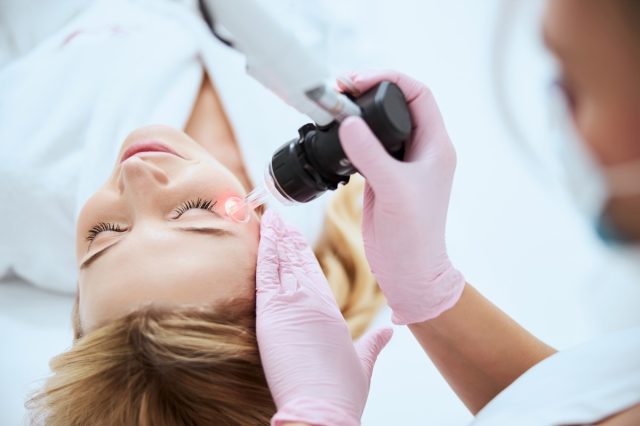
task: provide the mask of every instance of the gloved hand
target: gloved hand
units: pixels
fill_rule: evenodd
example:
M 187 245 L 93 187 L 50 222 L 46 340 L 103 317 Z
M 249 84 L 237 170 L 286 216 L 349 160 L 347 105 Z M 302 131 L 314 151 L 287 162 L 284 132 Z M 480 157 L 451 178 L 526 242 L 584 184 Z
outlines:
M 264 371 L 278 411 L 272 420 L 272 426 L 295 422 L 321 426 L 338 425 L 358 425 L 367 399 L 372 369 L 379 353 L 392 336 L 392 329 L 382 329 L 366 335 L 354 345 L 348 329 L 315 256 L 300 234 L 286 227 L 275 213 L 267 211 L 262 220 L 256 279 L 256 323 L 258 343 Z
M 352 73 L 347 82 L 338 81 L 338 86 L 345 91 L 363 92 L 385 79 L 397 84 L 403 92 L 408 102 L 414 125 L 411 138 L 406 144 L 404 161 L 399 161 L 390 156 L 360 117 L 349 117 L 340 125 L 339 134 L 344 151 L 366 180 L 362 229 L 366 256 L 374 274 L 393 312 L 393 321 L 397 324 L 411 324 L 431 319 L 453 306 L 460 297 L 465 283 L 463 276 L 453 267 L 448 257 L 445 242 L 445 229 L 448 206 L 456 161 L 456 155 L 433 95 L 427 87 L 407 76 L 396 72 Z

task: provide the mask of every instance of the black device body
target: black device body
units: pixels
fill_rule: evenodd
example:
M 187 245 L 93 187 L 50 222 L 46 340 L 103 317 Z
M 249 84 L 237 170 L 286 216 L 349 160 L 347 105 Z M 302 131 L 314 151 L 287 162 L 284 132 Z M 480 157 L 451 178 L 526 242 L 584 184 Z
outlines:
M 299 129 L 299 137 L 284 144 L 273 155 L 270 166 L 270 173 L 275 182 L 275 186 L 282 196 L 299 203 L 309 202 L 328 190 L 334 190 L 341 184 L 347 183 L 351 174 L 358 172 L 348 159 L 342 148 L 338 135 L 339 123 L 335 121 L 325 126 L 319 126 L 310 122 Z M 411 135 L 412 125 L 411 117 L 405 97 L 397 85 L 388 81 L 383 81 L 353 100 L 361 109 L 361 116 L 386 149 L 388 153 L 397 159 L 402 160 L 404 153 L 404 145 Z

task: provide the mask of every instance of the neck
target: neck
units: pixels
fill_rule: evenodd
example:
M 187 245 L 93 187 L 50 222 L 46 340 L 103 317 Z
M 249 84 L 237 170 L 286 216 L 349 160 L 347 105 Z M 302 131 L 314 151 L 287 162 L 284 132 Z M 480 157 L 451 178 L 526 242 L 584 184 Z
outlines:
M 245 168 L 241 153 L 235 139 L 232 128 L 214 85 L 205 73 L 199 93 L 194 105 L 191 115 L 185 127 L 184 131 L 207 150 L 214 157 L 234 174 L 248 191 L 253 187 Z

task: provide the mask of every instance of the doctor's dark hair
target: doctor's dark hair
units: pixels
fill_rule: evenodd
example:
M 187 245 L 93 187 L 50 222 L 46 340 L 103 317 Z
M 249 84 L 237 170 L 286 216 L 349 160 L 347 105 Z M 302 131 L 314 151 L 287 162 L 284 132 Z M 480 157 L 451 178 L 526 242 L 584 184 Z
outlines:
M 628 13 L 630 17 L 634 20 L 634 28 L 638 29 L 638 23 L 640 23 L 640 3 L 636 0 L 620 0 L 624 8 L 624 12 Z
M 636 0 L 618 0 L 619 10 L 620 14 L 623 16 L 623 20 L 626 21 L 631 28 L 632 32 L 634 32 L 636 36 L 640 37 L 640 1 Z M 637 39 L 640 41 L 640 38 Z

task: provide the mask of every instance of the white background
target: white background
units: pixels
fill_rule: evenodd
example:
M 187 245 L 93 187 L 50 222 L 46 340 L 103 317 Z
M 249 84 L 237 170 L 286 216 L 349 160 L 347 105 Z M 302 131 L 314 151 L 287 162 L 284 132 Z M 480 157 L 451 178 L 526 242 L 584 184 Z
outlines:
M 599 333 L 637 319 L 632 305 L 616 304 L 616 315 L 602 316 L 596 307 L 613 304 L 614 291 L 598 292 L 605 280 L 593 285 L 593 277 L 605 262 L 612 262 L 596 244 L 587 227 L 571 209 L 569 202 L 533 173 L 497 109 L 493 64 L 494 52 L 493 38 L 500 2 L 496 0 L 475 1 L 399 0 L 371 2 L 327 2 L 327 8 L 343 23 L 353 19 L 354 28 L 361 30 L 361 38 L 355 45 L 352 40 L 340 47 L 339 31 L 332 43 L 338 68 L 349 62 L 350 51 L 357 45 L 359 59 L 355 65 L 401 69 L 428 84 L 436 95 L 460 158 L 450 210 L 448 237 L 451 258 L 471 283 L 533 333 L 558 348 L 568 347 Z M 68 322 L 72 301 L 67 297 L 40 292 L 18 283 L 0 282 L 0 425 L 23 424 L 23 399 L 36 380 L 46 376 L 48 359 L 68 347 L 71 337 Z M 379 358 L 372 384 L 370 398 L 363 420 L 364 425 L 464 425 L 472 418 L 448 387 L 405 328 L 396 327 L 395 337 Z M 541 87 L 537 65 L 544 63 L 537 46 L 533 9 L 525 12 L 525 24 L 518 26 L 519 32 L 500 36 L 518 38 L 522 44 L 515 54 L 525 62 L 511 74 L 518 81 L 502 81 L 520 108 L 514 111 L 535 139 L 539 123 Z M 608 287 L 624 281 L 625 273 L 615 278 L 606 276 Z M 383 312 L 376 323 L 388 324 L 389 312 Z

